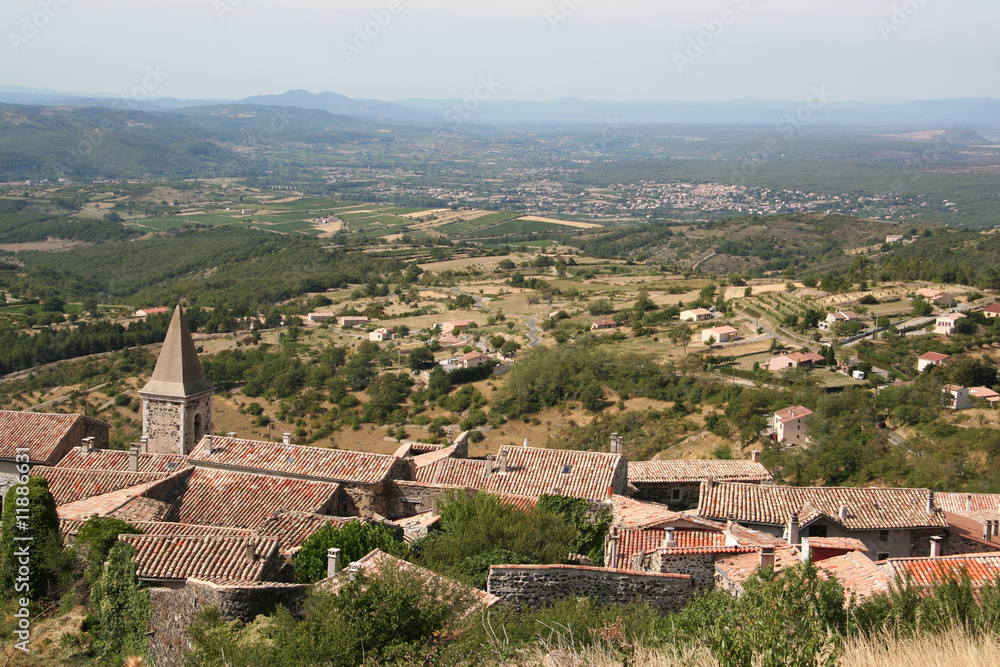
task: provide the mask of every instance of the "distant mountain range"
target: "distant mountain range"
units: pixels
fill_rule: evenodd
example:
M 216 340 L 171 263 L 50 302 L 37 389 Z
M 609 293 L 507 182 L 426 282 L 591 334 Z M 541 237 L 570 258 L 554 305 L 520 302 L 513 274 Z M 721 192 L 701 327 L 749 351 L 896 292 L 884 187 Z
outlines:
M 927 127 L 970 126 L 995 127 L 1000 125 L 1000 99 L 976 98 L 925 101 L 893 104 L 824 101 L 822 91 L 815 91 L 810 101 L 745 99 L 720 102 L 639 101 L 625 102 L 607 102 L 569 98 L 543 102 L 492 100 L 478 101 L 474 113 L 461 112 L 463 100 L 410 99 L 393 102 L 346 97 L 333 92 L 312 93 L 304 90 L 291 90 L 283 94 L 251 96 L 240 100 L 207 100 L 160 98 L 132 103 L 136 109 L 144 111 L 168 111 L 209 105 L 230 104 L 273 106 L 325 111 L 334 115 L 369 119 L 386 123 L 424 124 L 454 126 L 460 116 L 465 123 L 483 125 L 620 123 L 624 124 L 699 123 L 773 126 L 790 114 L 797 114 L 811 125 L 862 127 Z M 44 106 L 112 106 L 118 98 L 93 94 L 68 93 L 15 86 L 0 86 L 0 102 Z

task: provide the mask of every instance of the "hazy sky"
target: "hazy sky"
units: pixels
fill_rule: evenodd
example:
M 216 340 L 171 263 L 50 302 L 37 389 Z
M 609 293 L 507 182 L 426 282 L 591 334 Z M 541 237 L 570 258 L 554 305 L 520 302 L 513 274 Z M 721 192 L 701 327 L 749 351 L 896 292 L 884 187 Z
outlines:
M 0 84 L 127 95 L 138 87 L 149 96 L 231 99 L 298 88 L 380 99 L 465 97 L 475 92 L 481 78 L 494 81 L 494 99 L 545 100 L 568 97 L 608 100 L 724 100 L 740 98 L 806 99 L 812 86 L 825 86 L 837 101 L 898 101 L 962 97 L 1000 97 L 1000 2 L 993 0 L 364 0 L 1 0 L 0 15 L 4 43 L 0 46 Z

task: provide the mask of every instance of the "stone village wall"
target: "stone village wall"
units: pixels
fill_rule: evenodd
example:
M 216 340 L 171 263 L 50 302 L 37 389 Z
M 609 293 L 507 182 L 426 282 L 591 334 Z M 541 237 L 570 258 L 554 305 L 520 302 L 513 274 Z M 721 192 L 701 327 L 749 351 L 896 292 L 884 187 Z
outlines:
M 666 612 L 680 611 L 690 596 L 697 591 L 691 576 L 679 574 L 640 573 L 617 569 L 567 565 L 494 565 L 489 570 L 488 591 L 508 602 L 529 606 L 540 606 L 568 596 L 587 597 L 599 604 L 626 604 L 638 599 Z
M 293 609 L 308 590 L 308 585 L 267 582 L 226 585 L 191 578 L 179 589 L 151 588 L 149 651 L 157 667 L 184 667 L 184 655 L 192 647 L 186 631 L 197 619 L 204 608 L 215 606 L 224 620 L 252 621 L 258 614 L 271 612 L 279 604 Z

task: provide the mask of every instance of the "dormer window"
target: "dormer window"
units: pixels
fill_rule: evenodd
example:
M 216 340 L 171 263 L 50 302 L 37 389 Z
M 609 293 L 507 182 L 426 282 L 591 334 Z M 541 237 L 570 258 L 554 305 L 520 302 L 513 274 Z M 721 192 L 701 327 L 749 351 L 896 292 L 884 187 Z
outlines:
M 572 471 L 572 466 L 569 464 L 564 464 L 561 468 L 560 472 L 563 474 L 568 474 Z

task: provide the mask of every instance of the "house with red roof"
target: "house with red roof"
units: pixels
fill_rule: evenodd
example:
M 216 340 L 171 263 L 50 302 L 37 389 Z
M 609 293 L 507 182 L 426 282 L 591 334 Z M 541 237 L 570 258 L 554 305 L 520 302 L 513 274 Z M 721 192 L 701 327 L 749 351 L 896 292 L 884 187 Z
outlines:
M 665 460 L 628 462 L 628 483 L 637 489 L 635 498 L 659 503 L 675 511 L 680 511 L 697 508 L 702 481 L 710 480 L 755 483 L 771 483 L 773 479 L 771 474 L 760 462 L 759 452 L 754 452 L 750 460 Z
M 701 331 L 701 341 L 707 344 L 711 338 L 717 343 L 727 343 L 736 340 L 738 337 L 739 330 L 731 326 L 725 325 L 725 326 L 710 328 Z
M 799 445 L 804 443 L 808 436 L 807 420 L 815 413 L 811 410 L 800 405 L 786 408 L 776 411 L 771 417 L 771 430 L 778 443 Z
M 795 352 L 788 354 L 774 357 L 768 361 L 768 370 L 773 371 L 778 371 L 797 367 L 812 368 L 816 363 L 825 363 L 825 357 L 817 353 L 810 352 L 808 353 Z
M 951 357 L 949 355 L 931 351 L 924 354 L 918 357 L 917 368 L 918 372 L 923 372 L 930 367 L 942 363 Z
M 1000 303 L 994 303 L 989 305 L 985 308 L 983 312 L 986 318 L 990 319 L 993 318 L 1000 317 Z

